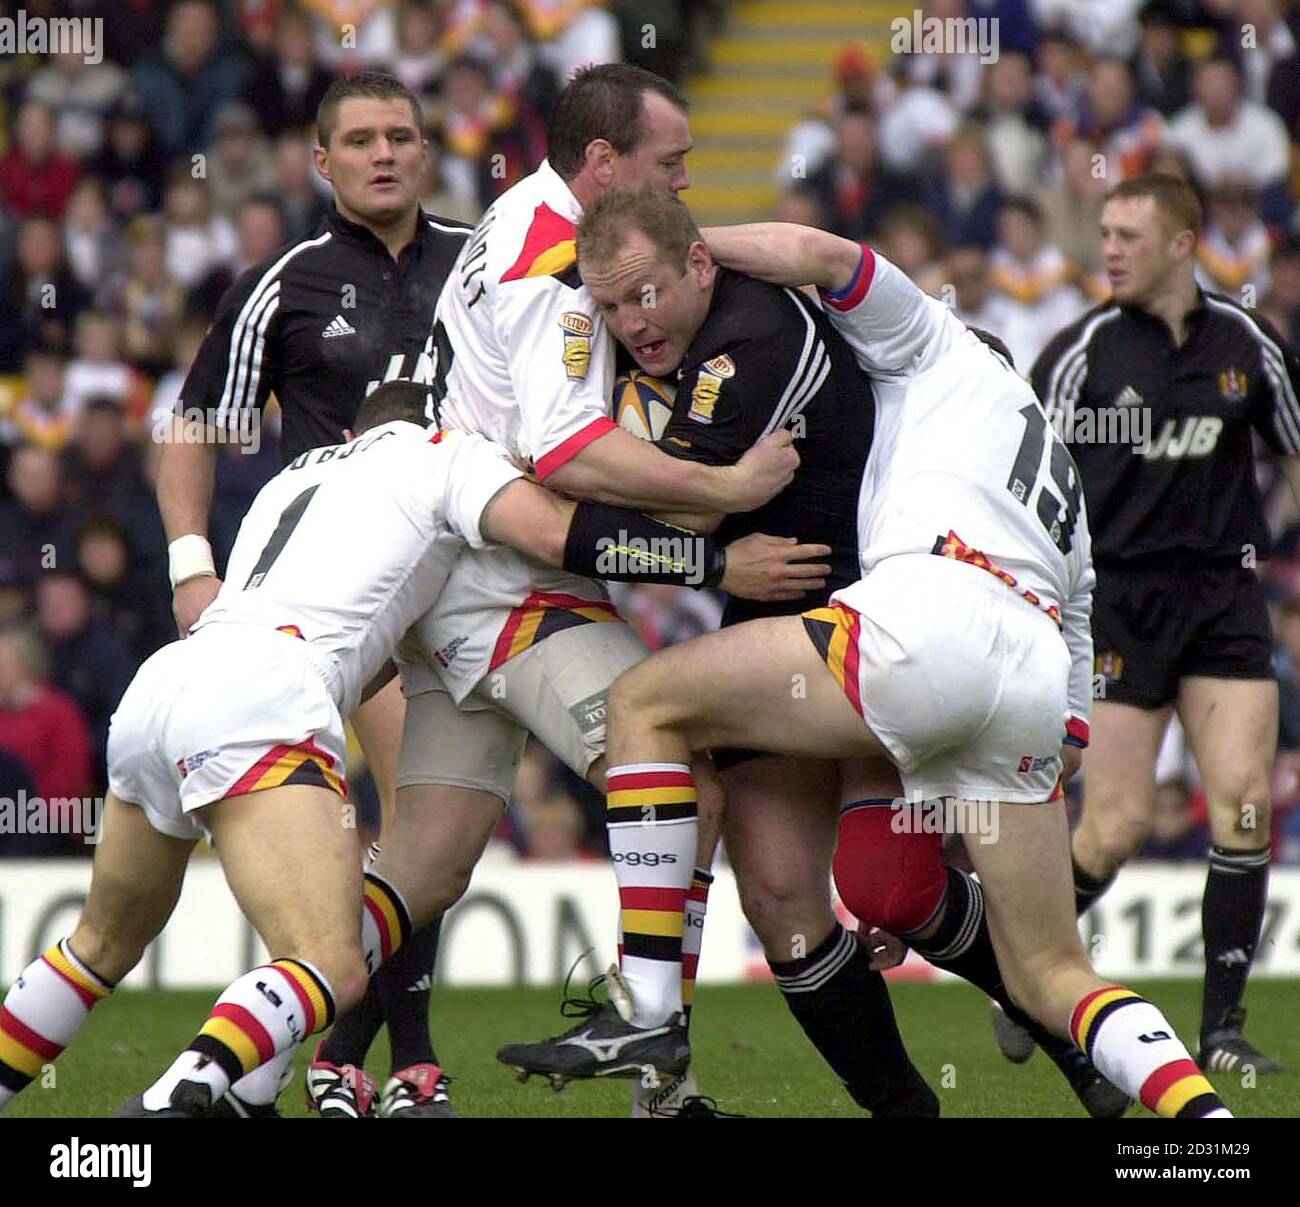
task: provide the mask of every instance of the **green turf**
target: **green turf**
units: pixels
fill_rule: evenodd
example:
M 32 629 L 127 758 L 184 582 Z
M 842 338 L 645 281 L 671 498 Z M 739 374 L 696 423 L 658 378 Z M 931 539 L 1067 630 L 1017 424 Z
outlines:
M 860 1113 L 810 1047 L 771 986 L 707 987 L 702 988 L 692 1035 L 701 1087 L 727 1108 L 755 1116 L 851 1116 Z M 458 1079 L 452 1091 L 458 1111 L 465 1116 L 585 1117 L 626 1114 L 631 1100 L 628 1082 L 577 1084 L 558 1094 L 539 1078 L 521 1086 L 493 1057 L 499 1043 L 537 1039 L 560 1029 L 557 990 L 442 990 L 435 995 L 435 1035 L 445 1067 Z M 941 1096 L 944 1116 L 1082 1116 L 1082 1109 L 1041 1052 L 1020 1068 L 1004 1062 L 992 1041 L 985 998 L 967 986 L 902 984 L 892 987 L 895 1004 L 914 1061 Z M 83 1032 L 55 1068 L 56 1085 L 44 1089 L 38 1080 L 7 1111 L 12 1116 L 104 1116 L 161 1072 L 194 1033 L 214 998 L 205 992 L 123 993 L 96 1009 Z M 1247 1088 L 1237 1079 L 1216 1078 L 1228 1106 L 1241 1116 L 1300 1116 L 1300 1037 L 1293 1024 L 1298 982 L 1260 980 L 1249 989 L 1250 1038 L 1291 1070 Z M 1199 1014 L 1199 983 L 1188 981 L 1136 983 L 1135 987 L 1161 1005 L 1183 1038 L 1194 1040 Z M 302 1069 L 306 1053 L 280 1106 L 288 1115 L 305 1115 Z M 388 1073 L 386 1041 L 380 1038 L 368 1066 L 380 1080 Z

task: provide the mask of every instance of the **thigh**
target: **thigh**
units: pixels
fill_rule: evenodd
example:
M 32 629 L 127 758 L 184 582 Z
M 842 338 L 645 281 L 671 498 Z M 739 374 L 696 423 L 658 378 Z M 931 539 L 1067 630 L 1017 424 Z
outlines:
M 1223 816 L 1227 824 L 1215 825 L 1215 840 L 1243 846 L 1258 846 L 1268 839 L 1269 778 L 1277 747 L 1278 689 L 1274 680 L 1211 678 L 1191 675 L 1180 682 L 1178 705 L 1179 716 L 1198 765 L 1214 824 L 1217 815 Z
M 811 885 L 829 902 L 829 869 L 835 846 L 841 787 L 840 764 L 830 760 L 790 758 L 765 755 L 734 765 L 723 774 L 728 803 L 724 826 L 728 857 L 741 881 L 752 876 L 789 885 Z
M 378 793 L 383 820 L 381 833 L 391 829 L 394 818 L 396 780 L 405 712 L 405 704 L 400 682 L 396 678 L 355 710 L 349 720 L 363 751 Z
M 638 731 L 648 725 L 678 731 L 695 751 L 716 746 L 747 747 L 774 753 L 815 758 L 850 758 L 881 753 L 882 749 L 840 683 L 849 678 L 822 660 L 800 616 L 751 621 L 688 641 L 655 654 L 626 673 L 617 683 L 611 696 L 610 763 L 635 761 Z
M 90 887 L 73 945 L 77 954 L 109 980 L 117 980 L 130 969 L 104 967 L 104 957 L 111 949 L 139 950 L 160 933 L 175 907 L 195 840 L 174 837 L 159 831 L 139 806 L 125 802 L 110 792 L 106 799 L 100 836 L 95 852 Z
M 537 738 L 578 776 L 588 777 L 594 763 L 605 754 L 608 691 L 618 676 L 650 655 L 648 647 L 628 624 L 620 620 L 581 624 L 556 631 L 507 660 L 477 686 L 472 698 L 487 703 Z
M 1090 726 L 1089 743 L 1082 760 L 1085 816 L 1090 810 L 1121 810 L 1148 819 L 1154 807 L 1155 767 L 1171 711 L 1169 707 L 1150 709 L 1099 699 L 1094 705 Z
M 436 918 L 458 899 L 501 818 L 504 800 L 492 792 L 444 784 L 407 785 L 397 791 L 396 819 L 391 837 L 386 836 L 373 868 L 402 894 L 416 929 Z
M 510 717 L 468 699 L 465 707 L 458 707 L 448 692 L 439 687 L 407 698 L 397 778 L 399 800 L 406 789 L 441 785 L 490 794 L 502 803 L 509 800 L 528 732 Z
M 362 871 L 356 829 L 347 823 L 346 802 L 332 790 L 308 785 L 288 785 L 216 802 L 205 809 L 203 821 L 212 834 L 214 846 L 235 899 L 274 957 L 301 955 L 317 944 L 330 948 L 359 944 L 362 902 Z

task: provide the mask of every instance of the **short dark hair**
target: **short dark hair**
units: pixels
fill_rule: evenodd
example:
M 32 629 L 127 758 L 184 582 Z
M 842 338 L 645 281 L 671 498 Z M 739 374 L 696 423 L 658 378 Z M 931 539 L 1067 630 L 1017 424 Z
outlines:
M 638 231 L 645 235 L 665 259 L 684 268 L 690 246 L 703 239 L 698 226 L 682 201 L 665 190 L 620 186 L 605 191 L 585 210 L 577 231 L 577 252 L 579 257 L 603 262 L 614 255 L 631 232 Z
M 571 180 L 579 174 L 584 164 L 587 146 L 594 140 L 604 139 L 621 155 L 629 154 L 639 146 L 643 137 L 642 121 L 643 95 L 654 92 L 683 112 L 688 111 L 688 103 L 683 93 L 669 81 L 640 67 L 628 64 L 601 64 L 578 69 L 556 102 L 548 127 L 548 161 L 563 180 Z
M 430 396 L 428 386 L 405 380 L 395 380 L 381 384 L 364 399 L 359 408 L 352 428 L 354 436 L 386 423 L 398 420 L 405 420 L 425 426 L 430 422 Z
M 1203 224 L 1203 212 L 1201 203 L 1192 187 L 1184 180 L 1170 174 L 1158 173 L 1146 173 L 1132 178 L 1119 184 L 1106 195 L 1105 201 L 1151 197 L 1168 233 L 1174 235 L 1186 228 L 1199 237 Z
M 327 147 L 335 125 L 340 104 L 347 98 L 368 98 L 384 100 L 402 98 L 410 104 L 416 129 L 422 132 L 424 123 L 422 109 L 417 95 L 393 75 L 378 71 L 363 71 L 335 78 L 320 101 L 316 114 L 317 136 L 320 147 Z

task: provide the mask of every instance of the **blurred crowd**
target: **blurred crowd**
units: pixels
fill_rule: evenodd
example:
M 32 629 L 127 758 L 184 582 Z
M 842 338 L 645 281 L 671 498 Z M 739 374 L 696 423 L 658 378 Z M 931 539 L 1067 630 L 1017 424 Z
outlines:
M 133 0 L 26 0 L 27 15 L 105 17 L 103 61 L 72 55 L 0 55 L 0 636 L 0 799 L 102 795 L 107 721 L 139 662 L 173 636 L 163 529 L 152 491 L 164 421 L 223 291 L 246 268 L 315 227 L 330 200 L 312 165 L 314 108 L 334 75 L 364 68 L 389 68 L 422 97 L 433 154 L 423 200 L 427 210 L 469 221 L 543 158 L 549 109 L 574 65 L 625 58 L 677 79 L 706 65 L 707 38 L 726 16 L 723 0 Z M 1198 255 L 1201 282 L 1261 311 L 1295 344 L 1300 328 L 1300 0 L 945 0 L 919 5 L 927 16 L 998 18 L 999 56 L 984 66 L 975 55 L 912 53 L 878 63 L 863 46 L 847 45 L 833 61 L 826 100 L 791 130 L 775 171 L 782 190 L 778 216 L 873 240 L 916 280 L 1007 343 L 1024 372 L 1053 333 L 1107 293 L 1095 230 L 1103 194 L 1121 179 L 1153 167 L 1186 175 L 1204 198 L 1208 220 Z M 1300 514 L 1267 467 L 1262 472 L 1280 555 L 1264 569 L 1276 597 L 1283 750 L 1276 779 L 1281 857 L 1300 863 L 1300 751 Z M 603 801 L 531 743 L 501 835 L 522 853 L 543 859 L 598 853 L 603 847 Z M 273 410 L 255 453 L 226 446 L 219 460 L 211 535 L 220 570 L 249 501 L 279 465 Z M 649 587 L 618 591 L 619 607 L 655 649 L 714 627 L 721 607 L 714 595 Z M 1169 758 L 1170 804 L 1150 853 L 1203 855 L 1207 841 L 1192 768 Z M 79 839 L 0 836 L 0 854 L 88 851 Z

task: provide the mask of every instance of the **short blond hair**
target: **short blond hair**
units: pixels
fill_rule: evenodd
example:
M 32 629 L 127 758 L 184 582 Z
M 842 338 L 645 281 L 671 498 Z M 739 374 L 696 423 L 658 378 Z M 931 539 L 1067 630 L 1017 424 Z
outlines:
M 577 253 L 580 258 L 604 263 L 615 256 L 631 233 L 640 232 L 653 244 L 662 257 L 677 266 L 685 268 L 688 250 L 693 243 L 702 241 L 700 230 L 684 204 L 671 193 L 661 189 L 619 186 L 607 190 L 585 211 L 577 231 Z

